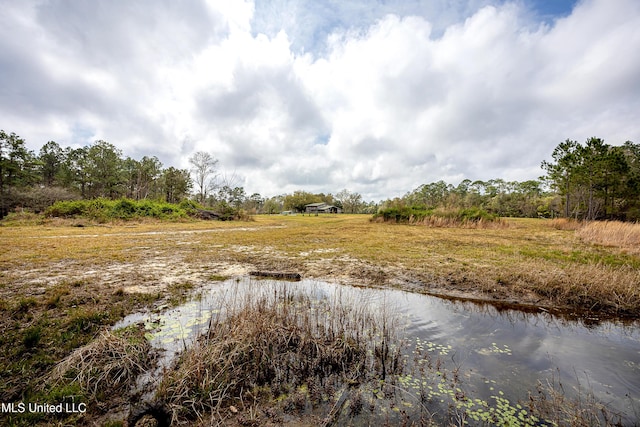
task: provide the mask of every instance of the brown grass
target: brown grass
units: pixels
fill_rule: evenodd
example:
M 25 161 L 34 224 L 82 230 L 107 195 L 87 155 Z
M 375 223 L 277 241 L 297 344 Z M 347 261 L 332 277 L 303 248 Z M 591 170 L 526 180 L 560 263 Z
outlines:
M 549 226 L 559 230 L 570 230 L 574 231 L 580 229 L 583 223 L 579 221 L 569 218 L 555 218 L 547 221 Z
M 552 305 L 548 308 L 558 307 L 562 309 L 572 307 L 580 313 L 591 313 L 591 317 L 599 314 L 616 313 L 622 316 L 635 317 L 640 305 L 640 270 L 633 268 L 616 267 L 593 264 L 575 264 L 562 268 L 556 267 L 548 267 L 541 271 L 536 271 L 535 266 L 524 262 L 522 274 L 512 282 L 523 292 L 530 290 L 540 297 L 547 299 Z
M 44 381 L 45 387 L 58 387 L 62 385 L 78 385 L 83 396 L 90 402 L 97 402 L 107 399 L 111 400 L 116 396 L 125 397 L 132 390 L 138 375 L 151 369 L 154 359 L 149 342 L 138 333 L 117 334 L 104 329 L 99 336 L 88 344 L 75 350 L 63 360 L 57 364 Z
M 530 391 L 529 400 L 526 404 L 531 414 L 553 425 L 562 426 L 623 426 L 621 415 L 614 412 L 604 403 L 598 400 L 589 389 L 583 387 L 579 384 L 575 389 L 579 397 L 567 398 L 562 382 L 553 376 L 544 382 L 539 381 L 534 392 Z
M 257 216 L 251 223 L 221 222 L 89 224 L 79 228 L 68 222 L 7 226 L 0 227 L 0 362 L 5 369 L 0 375 L 0 397 L 9 402 L 31 394 L 36 379 L 84 344 L 99 330 L 140 307 L 167 303 L 172 293 L 222 277 L 228 277 L 254 270 L 295 271 L 307 278 L 326 279 L 361 286 L 392 286 L 414 291 L 530 304 L 560 311 L 587 312 L 601 317 L 621 315 L 637 319 L 640 315 L 640 256 L 634 247 L 637 227 L 590 224 L 577 231 L 575 222 L 532 219 L 505 219 L 509 227 L 494 229 L 427 227 L 370 222 L 368 215 L 288 216 Z M 284 334 L 298 333 L 285 323 L 272 328 Z M 604 238 L 626 229 L 610 244 Z M 297 392 L 292 392 L 288 401 L 295 406 Z M 299 343 L 312 342 L 303 335 L 297 338 Z M 231 325 L 226 325 L 228 333 L 237 335 Z M 211 354 L 210 362 L 222 356 Z
M 413 225 L 417 225 L 429 227 L 442 228 L 474 229 L 501 229 L 508 228 L 509 224 L 505 219 L 501 218 L 493 220 L 477 219 L 479 220 L 463 220 L 453 217 L 437 216 L 428 216 L 422 219 L 415 220 L 411 217 L 408 222 Z M 377 220 L 374 222 L 385 222 L 381 221 Z
M 640 254 L 640 224 L 636 223 L 628 223 L 617 221 L 594 221 L 585 224 L 577 230 L 576 235 L 585 242 L 611 247 L 620 248 L 629 253 Z
M 550 306 L 558 305 L 583 310 L 595 309 L 610 314 L 621 313 L 617 300 L 625 301 L 623 315 L 640 316 L 637 283 L 640 257 L 630 237 L 636 235 L 627 231 L 616 242 L 625 240 L 624 246 L 605 246 L 579 236 L 598 225 L 588 225 L 576 232 L 577 222 L 565 220 L 503 219 L 508 227 L 493 229 L 430 227 L 372 222 L 365 215 L 289 216 L 258 216 L 250 223 L 224 222 L 158 223 L 83 227 L 27 226 L 0 228 L 0 265 L 8 285 L 0 289 L 0 296 L 14 301 L 39 282 L 55 283 L 65 277 L 99 281 L 111 293 L 123 288 L 125 295 L 132 289 L 139 291 L 160 292 L 172 283 L 189 281 L 197 285 L 213 275 L 229 276 L 252 270 L 297 271 L 306 277 L 331 278 L 350 284 L 372 286 L 397 286 L 420 292 L 437 292 Z M 602 230 L 601 236 L 616 232 L 611 224 Z
M 289 413 L 302 413 L 306 407 L 322 404 L 323 400 L 339 399 L 349 386 L 400 372 L 400 351 L 397 338 L 398 329 L 393 317 L 383 311 L 375 313 L 364 304 L 344 299 L 340 294 L 329 300 L 315 300 L 308 291 L 297 291 L 278 286 L 260 290 L 259 285 L 244 295 L 233 294 L 229 299 L 233 304 L 226 313 L 213 318 L 208 334 L 182 356 L 177 369 L 169 374 L 160 386 L 159 398 L 168 404 L 173 415 L 173 423 L 212 417 L 218 423 L 232 414 L 231 407 L 240 407 L 243 413 L 256 413 L 256 406 L 278 403 L 280 410 Z

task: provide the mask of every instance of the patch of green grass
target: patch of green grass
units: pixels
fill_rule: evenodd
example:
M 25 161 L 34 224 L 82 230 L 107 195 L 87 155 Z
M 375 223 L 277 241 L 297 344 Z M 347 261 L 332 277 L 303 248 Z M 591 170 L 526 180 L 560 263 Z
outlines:
M 76 382 L 70 382 L 57 385 L 52 387 L 44 394 L 42 396 L 44 402 L 53 403 L 57 403 L 65 401 L 73 397 L 79 400 L 84 400 L 85 396 L 83 391 L 80 385 Z M 73 379 L 73 375 L 68 375 L 68 379 Z
M 47 309 L 53 309 L 59 307 L 62 303 L 62 298 L 65 296 L 70 294 L 70 290 L 68 285 L 64 283 L 61 283 L 48 290 L 46 294 L 46 299 L 44 303 Z
M 39 326 L 32 326 L 24 331 L 23 339 L 22 341 L 24 346 L 28 349 L 32 348 L 38 345 L 42 336 L 42 328 Z
M 33 307 L 37 306 L 38 303 L 36 299 L 32 297 L 22 297 L 18 300 L 17 307 L 17 312 L 22 313 L 27 313 Z
M 169 302 L 172 306 L 178 305 L 186 301 L 190 291 L 196 286 L 191 282 L 186 281 L 184 282 L 179 282 L 171 284 L 167 288 L 170 293 Z
M 68 324 L 67 331 L 71 333 L 89 333 L 98 329 L 104 322 L 108 316 L 106 313 L 90 309 L 77 309 L 72 312 Z

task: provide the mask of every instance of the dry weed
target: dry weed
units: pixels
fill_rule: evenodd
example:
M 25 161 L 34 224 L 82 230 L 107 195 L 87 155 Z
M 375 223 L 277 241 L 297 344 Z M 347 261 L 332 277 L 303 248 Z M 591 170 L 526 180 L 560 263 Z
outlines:
M 528 406 L 530 413 L 552 425 L 561 426 L 603 426 L 610 427 L 623 425 L 622 415 L 614 413 L 608 406 L 597 399 L 590 390 L 578 385 L 576 389 L 578 398 L 567 398 L 563 385 L 557 378 L 547 379 L 544 383 L 539 381 L 536 387 L 536 392 L 530 392 Z
M 137 331 L 132 333 L 124 333 L 120 336 L 112 331 L 103 330 L 98 337 L 88 344 L 75 350 L 71 354 L 56 365 L 52 371 L 45 379 L 44 384 L 48 387 L 54 387 L 62 385 L 75 384 L 79 385 L 85 397 L 94 402 L 112 398 L 119 395 L 126 395 L 131 389 L 140 374 L 149 370 L 154 362 L 154 358 L 148 341 L 138 336 Z
M 589 243 L 593 243 L 605 246 L 616 247 L 621 248 L 630 253 L 636 254 L 640 254 L 640 224 L 636 223 L 628 223 L 617 221 L 593 221 L 585 224 L 577 230 L 576 235 L 584 241 Z
M 229 412 L 223 409 L 232 405 L 272 404 L 278 399 L 284 412 L 295 412 L 322 401 L 320 395 L 332 395 L 346 386 L 366 381 L 374 376 L 382 378 L 400 369 L 399 347 L 392 344 L 397 331 L 382 312 L 377 315 L 352 301 L 342 302 L 337 298 L 329 303 L 315 300 L 309 294 L 275 287 L 271 295 L 247 295 L 241 303 L 223 318 L 213 318 L 208 334 L 182 356 L 177 369 L 169 374 L 160 387 L 159 396 L 172 409 L 174 422 L 212 415 L 220 421 Z
M 508 222 L 501 218 L 493 220 L 486 220 L 482 219 L 476 220 L 462 220 L 455 218 L 436 216 L 429 216 L 421 220 L 415 221 L 410 220 L 410 223 L 424 225 L 429 227 L 444 228 L 482 229 L 499 229 L 508 228 L 509 226 Z
M 555 229 L 560 230 L 564 230 L 573 231 L 577 230 L 581 227 L 583 223 L 579 221 L 569 218 L 556 218 L 547 221 L 547 225 Z

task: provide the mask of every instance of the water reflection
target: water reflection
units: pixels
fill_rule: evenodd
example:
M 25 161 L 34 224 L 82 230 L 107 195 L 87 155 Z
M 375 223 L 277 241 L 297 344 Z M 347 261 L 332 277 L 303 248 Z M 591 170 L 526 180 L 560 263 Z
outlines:
M 487 400 L 501 392 L 513 402 L 528 399 L 528 392 L 534 392 L 538 383 L 551 383 L 561 387 L 570 398 L 588 390 L 615 412 L 625 414 L 625 422 L 634 423 L 640 411 L 640 329 L 637 324 L 606 321 L 590 322 L 572 320 L 545 312 L 527 312 L 481 303 L 456 301 L 396 290 L 365 289 L 307 280 L 286 285 L 312 293 L 318 299 L 333 298 L 396 312 L 401 318 L 408 346 L 407 355 L 423 344 L 440 353 L 438 361 L 459 374 L 468 392 Z M 242 279 L 210 284 L 192 302 L 160 314 L 131 315 L 117 326 L 144 321 L 148 324 L 153 345 L 167 349 L 165 363 L 169 364 L 177 352 L 189 346 L 207 327 L 211 316 L 234 304 L 244 290 L 253 292 L 275 285 L 271 280 Z
M 606 322 L 595 324 L 573 321 L 547 313 L 526 313 L 521 311 L 498 309 L 489 305 L 428 298 L 418 295 L 398 292 L 393 294 L 401 303 L 402 311 L 413 321 L 406 331 L 410 335 L 451 345 L 456 351 L 457 363 L 465 370 L 472 371 L 468 379 L 475 382 L 481 396 L 493 392 L 477 380 L 485 378 L 495 380 L 505 394 L 526 400 L 528 390 L 534 390 L 538 381 L 553 381 L 563 385 L 565 392 L 576 395 L 579 389 L 592 391 L 597 399 L 607 404 L 614 410 L 633 416 L 640 408 L 640 330 L 637 324 Z M 507 347 L 509 352 L 495 351 Z

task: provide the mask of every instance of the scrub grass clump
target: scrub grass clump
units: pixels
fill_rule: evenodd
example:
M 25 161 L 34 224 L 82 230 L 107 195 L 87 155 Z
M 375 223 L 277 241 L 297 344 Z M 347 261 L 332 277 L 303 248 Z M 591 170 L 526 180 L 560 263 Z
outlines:
M 507 227 L 507 222 L 503 220 L 498 216 L 479 208 L 453 209 L 446 209 L 442 208 L 434 209 L 428 209 L 421 207 L 412 207 L 404 206 L 402 207 L 392 207 L 381 210 L 372 216 L 372 221 L 377 222 L 405 223 L 446 228 L 450 227 L 473 228 L 500 228 Z
M 279 417 L 286 413 L 303 414 L 320 405 L 335 406 L 341 399 L 343 405 L 350 388 L 373 379 L 383 379 L 401 371 L 400 347 L 392 317 L 383 310 L 377 313 L 353 301 L 342 301 L 340 296 L 332 299 L 317 299 L 306 293 L 277 286 L 264 293 L 243 295 L 240 302 L 212 319 L 209 331 L 194 347 L 183 354 L 176 369 L 168 375 L 160 386 L 159 399 L 167 403 L 175 422 L 200 419 L 211 416 L 220 423 L 238 407 L 242 408 L 244 413 L 256 413 L 255 407 L 271 406 L 271 411 L 262 412 L 262 417 Z
M 102 330 L 98 337 L 86 345 L 78 348 L 57 364 L 45 378 L 43 389 L 48 390 L 66 389 L 72 387 L 77 390 L 77 395 L 87 404 L 87 408 L 95 409 L 121 403 L 119 399 L 126 399 L 134 389 L 135 383 L 139 375 L 150 370 L 154 364 L 156 356 L 152 350 L 150 344 L 144 337 L 144 331 L 136 327 L 132 327 L 122 330 L 114 331 Z
M 176 220 L 189 218 L 193 208 L 188 205 L 182 204 L 178 205 L 165 202 L 146 200 L 137 201 L 125 198 L 116 200 L 97 198 L 99 199 L 86 200 L 58 201 L 45 210 L 45 217 L 80 218 L 85 218 L 99 222 L 105 222 L 117 220 L 127 220 L 149 218 L 165 220 Z
M 548 425 L 555 426 L 618 426 L 627 425 L 628 420 L 624 421 L 623 415 L 613 411 L 604 403 L 596 398 L 591 390 L 580 385 L 575 389 L 579 397 L 567 398 L 562 382 L 554 376 L 544 382 L 538 381 L 535 392 L 531 391 L 527 405 L 530 412 L 548 421 Z
M 620 248 L 631 254 L 640 255 L 640 223 L 628 223 L 617 221 L 591 221 L 593 222 L 584 223 L 582 227 L 577 230 L 576 235 L 583 241 L 609 247 L 615 247 Z

